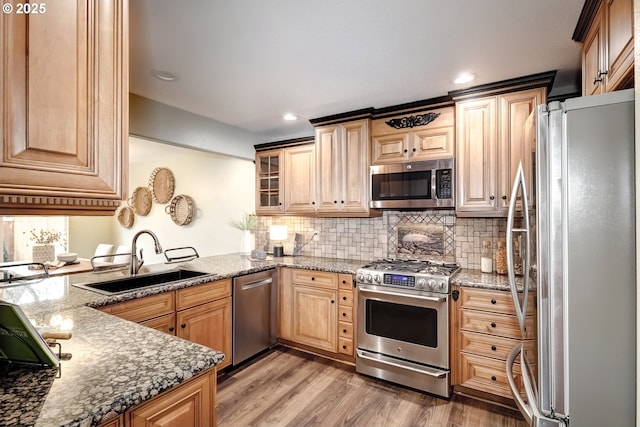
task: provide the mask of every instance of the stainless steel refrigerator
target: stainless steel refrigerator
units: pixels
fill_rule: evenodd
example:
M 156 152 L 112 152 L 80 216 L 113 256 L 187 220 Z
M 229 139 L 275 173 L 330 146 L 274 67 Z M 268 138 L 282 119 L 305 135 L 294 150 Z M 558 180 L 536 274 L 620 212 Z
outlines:
M 536 247 L 524 252 L 522 262 L 526 273 L 537 248 L 537 286 L 525 275 L 521 291 L 516 293 L 513 250 L 508 253 L 509 275 L 514 302 L 523 332 L 527 298 L 537 298 L 537 355 L 524 354 L 521 344 L 514 348 L 507 361 L 507 372 L 513 395 L 524 417 L 535 427 L 560 426 L 582 427 L 633 426 L 636 421 L 636 288 L 634 93 L 631 89 L 613 93 L 569 99 L 562 103 L 556 102 L 538 107 L 537 116 L 535 179 L 535 206 L 527 206 L 522 169 L 518 173 L 513 189 L 507 227 L 507 247 L 511 250 L 516 238 L 528 248 L 535 232 Z M 521 368 L 526 397 L 517 392 L 514 373 L 518 364 Z M 529 210 L 535 210 L 535 220 L 531 220 Z

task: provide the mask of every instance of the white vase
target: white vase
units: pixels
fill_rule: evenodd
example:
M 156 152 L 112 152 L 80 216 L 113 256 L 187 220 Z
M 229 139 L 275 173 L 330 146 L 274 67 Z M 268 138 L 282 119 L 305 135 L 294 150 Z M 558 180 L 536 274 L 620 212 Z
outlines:
M 48 261 L 55 261 L 55 246 L 52 244 L 39 244 L 32 247 L 32 261 L 37 262 L 44 263 Z
M 240 230 L 242 231 L 241 242 L 240 252 L 244 255 L 249 255 L 254 248 L 254 240 L 250 230 Z

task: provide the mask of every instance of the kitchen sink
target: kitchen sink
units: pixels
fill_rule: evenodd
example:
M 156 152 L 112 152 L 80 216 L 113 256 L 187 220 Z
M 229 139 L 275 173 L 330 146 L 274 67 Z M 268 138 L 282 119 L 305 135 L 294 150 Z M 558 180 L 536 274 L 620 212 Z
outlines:
M 152 273 L 93 283 L 83 284 L 73 284 L 73 286 L 107 295 L 111 295 L 140 289 L 161 284 L 167 284 L 176 282 L 209 274 L 207 273 L 181 269 L 177 269 L 159 273 Z

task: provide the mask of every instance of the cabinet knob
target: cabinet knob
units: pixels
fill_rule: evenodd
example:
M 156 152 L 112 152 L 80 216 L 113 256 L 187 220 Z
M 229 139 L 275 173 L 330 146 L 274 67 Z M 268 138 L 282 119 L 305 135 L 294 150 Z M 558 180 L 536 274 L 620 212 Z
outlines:
M 345 313 L 344 311 L 342 314 L 343 317 L 346 317 L 347 315 L 346 311 Z
M 348 299 L 346 298 L 348 297 L 344 296 L 342 297 L 343 301 L 346 301 Z
M 409 151 L 406 149 L 404 149 L 403 152 L 406 153 Z
M 334 204 L 337 204 L 337 200 L 334 200 Z
M 498 348 L 494 345 L 492 345 L 491 348 L 492 351 L 496 351 L 497 349 Z
M 490 200 L 494 200 L 495 198 L 494 194 L 493 196 L 492 194 L 489 198 Z
M 331 304 L 334 304 L 336 302 L 333 300 L 331 300 Z
M 172 332 L 176 329 L 174 327 L 170 327 L 167 329 L 171 332 Z
M 497 326 L 495 322 L 492 322 L 491 325 L 492 328 L 495 328 Z
M 502 198 L 502 200 L 507 200 L 507 196 L 505 195 L 503 195 Z
M 416 152 L 416 148 L 413 148 L 412 151 L 415 152 Z
M 491 302 L 491 304 L 495 304 L 498 302 L 494 299 L 492 299 Z
M 186 324 L 184 323 L 180 325 L 182 329 L 183 327 L 183 329 L 186 328 Z
M 341 331 L 345 334 L 348 332 L 346 331 L 348 330 L 344 329 Z
M 496 376 L 492 376 L 491 379 L 493 381 L 497 381 L 497 380 Z
M 343 201 L 342 199 L 341 204 L 344 204 L 344 200 Z
M 345 350 L 348 348 L 346 347 L 348 346 L 344 345 L 341 347 Z
M 311 204 L 314 205 L 315 205 L 315 201 L 312 201 Z
M 311 280 L 314 281 L 315 281 L 315 277 L 311 277 Z

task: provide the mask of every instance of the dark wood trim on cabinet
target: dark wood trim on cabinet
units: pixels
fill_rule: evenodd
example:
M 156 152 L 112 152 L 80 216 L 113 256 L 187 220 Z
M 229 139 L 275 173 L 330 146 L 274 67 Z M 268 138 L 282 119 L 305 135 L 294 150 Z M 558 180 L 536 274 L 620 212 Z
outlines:
M 303 137 L 278 141 L 271 142 L 259 144 L 254 145 L 256 152 L 264 151 L 274 149 L 303 145 L 311 144 L 315 143 L 314 135 L 307 137 Z
M 376 109 L 374 111 L 372 119 L 378 119 L 396 116 L 400 114 L 409 114 L 419 112 L 424 112 L 429 110 L 447 107 L 454 106 L 454 102 L 450 96 L 444 96 L 417 101 Z
M 594 19 L 602 0 L 586 0 L 583 7 L 577 23 L 572 36 L 572 40 L 582 43 L 584 42 L 586 35 Z
M 551 91 L 557 70 L 554 70 L 535 74 L 481 85 L 465 89 L 449 92 L 449 96 L 456 101 L 469 98 L 475 97 L 479 95 L 496 95 L 519 91 L 531 88 L 542 87 L 547 87 L 547 94 Z
M 343 113 L 332 115 L 322 117 L 314 119 L 310 119 L 309 122 L 314 126 L 335 124 L 338 123 L 343 123 L 356 120 L 371 118 L 374 110 L 371 106 L 367 108 L 361 109 Z

